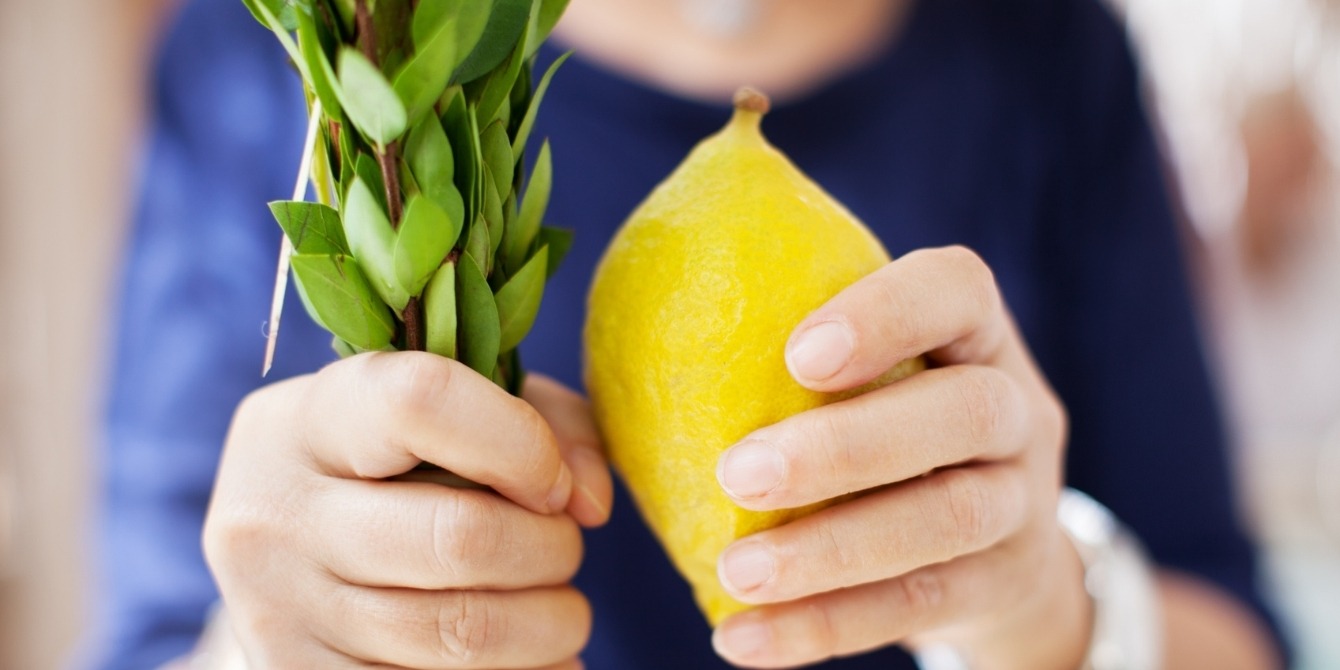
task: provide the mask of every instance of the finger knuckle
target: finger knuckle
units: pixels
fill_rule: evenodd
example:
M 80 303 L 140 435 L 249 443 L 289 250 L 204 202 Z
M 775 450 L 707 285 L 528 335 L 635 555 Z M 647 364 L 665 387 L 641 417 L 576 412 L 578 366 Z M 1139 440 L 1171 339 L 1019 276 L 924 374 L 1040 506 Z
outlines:
M 235 427 L 250 425 L 261 417 L 268 413 L 268 408 L 275 400 L 276 392 L 275 387 L 271 385 L 256 389 L 247 394 L 238 404 L 234 412 L 233 423 Z
M 227 451 L 249 446 L 250 441 L 261 435 L 269 441 L 277 441 L 289 436 L 275 428 L 285 428 L 298 423 L 305 408 L 311 405 L 303 401 L 312 389 L 311 377 L 297 377 L 256 389 L 244 396 L 235 408 L 226 441 Z
M 970 248 L 960 245 L 952 245 L 941 250 L 947 263 L 957 269 L 965 279 L 963 285 L 970 298 L 983 313 L 999 309 L 1000 299 L 994 273 L 982 257 Z
M 475 495 L 464 493 L 442 498 L 434 507 L 432 522 L 431 558 L 441 575 L 461 586 L 498 552 L 500 539 L 498 511 Z
M 1065 406 L 1055 394 L 1048 390 L 1041 404 L 1041 415 L 1040 423 L 1046 435 L 1050 436 L 1052 444 L 1059 449 L 1065 444 L 1069 431 L 1069 417 Z
M 459 592 L 443 601 L 438 609 L 435 623 L 440 653 L 446 662 L 473 665 L 486 659 L 493 646 L 506 633 L 502 629 L 507 623 L 495 615 L 489 599 L 473 592 Z
M 242 508 L 225 511 L 215 509 L 207 516 L 202 533 L 202 547 L 207 563 L 216 574 L 231 572 L 231 567 L 240 562 L 244 562 L 256 556 L 268 555 L 276 544 L 276 527 L 280 525 L 274 522 L 270 515 L 259 510 Z
M 943 601 L 944 593 L 941 578 L 932 568 L 914 572 L 893 581 L 898 608 L 908 618 L 921 619 L 933 612 Z
M 810 632 L 806 656 L 817 659 L 823 659 L 833 656 L 838 652 L 840 641 L 840 628 L 834 620 L 834 615 L 830 608 L 816 602 L 805 604 L 805 614 L 809 624 L 802 628 Z
M 1004 427 L 1009 414 L 1009 399 L 1013 383 L 1000 371 L 993 368 L 973 368 L 964 371 L 959 377 L 956 385 L 961 405 L 961 412 L 968 435 L 974 444 L 981 445 L 990 444 Z
M 907 308 L 909 297 L 907 285 L 894 270 L 894 266 L 886 266 L 884 270 L 877 273 L 869 284 L 872 294 L 873 304 L 883 306 L 877 313 L 856 315 L 856 324 L 866 323 L 875 316 L 876 328 L 880 337 L 890 342 L 904 345 L 922 341 L 932 326 L 927 320 L 922 310 Z
M 990 504 L 985 485 L 980 477 L 967 471 L 950 469 L 940 473 L 942 495 L 951 517 L 951 535 L 952 549 L 965 550 L 975 550 L 981 546 L 995 522 L 995 512 Z
M 567 632 L 557 646 L 557 651 L 563 656 L 575 655 L 585 648 L 591 637 L 593 626 L 593 614 L 591 604 L 585 596 L 575 589 L 568 587 L 561 592 L 567 597 L 569 605 L 563 617 L 563 624 Z
M 546 556 L 541 560 L 552 561 L 560 582 L 570 582 L 580 570 L 585 549 L 582 539 L 580 527 L 570 516 L 560 514 L 558 518 L 562 524 L 560 527 L 564 535 L 560 540 L 560 549 L 551 556 Z
M 817 453 L 823 458 L 822 467 L 826 467 L 828 471 L 825 478 L 831 481 L 847 479 L 856 463 L 856 458 L 849 440 L 844 437 L 845 422 L 842 416 L 844 409 L 839 404 L 811 414 L 807 436 L 810 443 L 801 453 Z
M 455 365 L 446 358 L 416 352 L 404 352 L 383 357 L 379 364 L 385 367 L 379 373 L 385 392 L 377 394 L 388 403 L 391 411 L 403 422 L 421 421 L 424 416 L 438 413 L 448 404 L 452 389 Z
M 518 418 L 520 425 L 517 433 L 521 438 L 523 450 L 519 455 L 517 466 L 521 477 L 526 481 L 542 482 L 547 485 L 556 482 L 560 473 L 557 446 L 548 423 L 536 410 L 521 401 L 516 401 L 519 408 Z
M 820 523 L 815 525 L 816 548 L 826 559 L 830 568 L 826 573 L 829 579 L 833 579 L 837 582 L 832 586 L 849 586 L 852 580 L 843 575 L 864 574 L 868 566 L 863 555 L 852 548 L 850 543 L 839 537 L 836 529 L 829 523 Z M 774 555 L 784 555 L 783 552 L 774 550 Z M 807 579 L 814 579 L 816 575 L 809 575 Z

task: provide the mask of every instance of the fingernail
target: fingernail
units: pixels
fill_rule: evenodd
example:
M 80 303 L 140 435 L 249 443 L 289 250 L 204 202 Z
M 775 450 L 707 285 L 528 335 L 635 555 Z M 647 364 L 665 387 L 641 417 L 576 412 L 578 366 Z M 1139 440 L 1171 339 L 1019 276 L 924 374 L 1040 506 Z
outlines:
M 560 471 L 553 488 L 545 501 L 550 513 L 562 511 L 566 506 L 572 490 L 573 479 L 571 471 L 566 464 L 560 462 Z
M 842 370 L 849 363 L 854 351 L 854 336 L 849 327 L 841 322 L 830 321 L 818 324 L 807 329 L 794 338 L 787 349 L 787 363 L 792 374 L 798 381 L 819 382 L 829 379 Z
M 772 446 L 766 442 L 755 440 L 746 440 L 729 449 L 722 457 L 718 469 L 718 479 L 721 486 L 733 497 L 739 499 L 755 498 L 768 494 L 781 484 L 786 474 L 786 464 L 781 454 Z
M 756 656 L 770 643 L 770 632 L 766 626 L 760 623 L 744 622 L 738 624 L 719 627 L 713 637 L 713 645 L 718 653 L 723 656 L 739 658 L 746 658 Z
M 596 513 L 595 517 L 583 520 L 586 524 L 602 524 L 610 519 L 611 512 L 606 505 L 601 502 L 590 488 L 584 485 L 578 485 L 578 491 Z
M 592 522 L 602 522 L 609 518 L 610 512 L 609 507 L 597 497 L 588 483 L 597 478 L 606 476 L 607 463 L 598 453 L 591 449 L 583 448 L 577 448 L 572 453 L 574 473 L 574 485 L 578 492 L 598 514 L 599 518 L 591 519 Z
M 736 592 L 744 593 L 760 587 L 771 579 L 775 570 L 775 561 L 770 551 L 756 542 L 747 542 L 728 549 L 722 557 L 719 578 Z

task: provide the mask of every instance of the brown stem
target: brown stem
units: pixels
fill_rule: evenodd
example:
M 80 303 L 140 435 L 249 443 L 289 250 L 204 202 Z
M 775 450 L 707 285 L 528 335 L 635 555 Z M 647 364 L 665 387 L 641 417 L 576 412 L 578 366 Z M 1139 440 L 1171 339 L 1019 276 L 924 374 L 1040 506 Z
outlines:
M 399 141 L 389 144 L 384 151 L 378 152 L 377 157 L 381 168 L 388 206 L 388 213 L 393 230 L 398 230 L 403 216 L 403 205 L 401 194 L 398 165 Z M 403 311 L 403 324 L 407 349 L 413 351 L 425 351 L 422 306 L 417 298 L 411 298 Z
M 403 216 L 403 204 L 399 174 L 399 141 L 394 141 L 376 153 L 382 176 L 391 227 L 397 231 Z M 414 351 L 425 351 L 422 306 L 417 298 L 411 298 L 403 311 L 403 330 L 406 349 Z M 366 0 L 355 0 L 355 19 L 358 35 L 358 44 L 364 56 L 375 65 L 380 67 L 377 56 L 374 27 Z
M 401 194 L 399 171 L 399 141 L 394 141 L 386 146 L 385 150 L 377 153 L 377 158 L 381 169 L 388 208 L 388 214 L 393 229 L 398 229 L 403 215 L 403 205 Z
M 412 351 L 425 351 L 426 347 L 422 319 L 422 309 L 418 298 L 411 298 L 407 304 L 403 314 L 406 349 Z
M 357 42 L 364 56 L 373 63 L 377 63 L 375 34 L 371 17 L 366 0 L 355 0 L 355 23 L 357 31 Z
M 344 161 L 353 158 L 343 156 L 341 149 L 341 138 L 340 134 L 342 130 L 338 121 L 330 120 L 328 126 L 328 131 L 330 140 L 330 144 L 337 159 L 334 165 L 332 165 L 332 173 L 338 181 L 338 176 L 342 173 Z

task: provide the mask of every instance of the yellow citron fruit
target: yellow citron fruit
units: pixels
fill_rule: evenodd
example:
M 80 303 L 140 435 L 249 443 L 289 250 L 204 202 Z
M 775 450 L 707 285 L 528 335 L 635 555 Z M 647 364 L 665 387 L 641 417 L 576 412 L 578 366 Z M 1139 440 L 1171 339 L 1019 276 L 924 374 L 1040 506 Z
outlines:
M 585 335 L 587 388 L 613 464 L 629 488 L 640 511 L 692 588 L 699 606 L 713 625 L 747 607 L 729 596 L 718 581 L 717 559 L 734 540 L 785 523 L 833 502 L 784 511 L 759 513 L 742 509 L 724 494 L 715 475 L 721 453 L 755 430 L 846 396 L 808 391 L 791 378 L 783 355 L 790 333 L 810 313 L 846 287 L 889 262 L 889 255 L 869 230 L 765 140 L 759 129 L 768 99 L 746 89 L 737 94 L 735 116 L 722 131 L 699 144 L 673 174 L 653 191 L 617 233 L 599 266 L 591 291 Z M 884 384 L 923 368 L 921 359 L 904 362 L 879 380 Z

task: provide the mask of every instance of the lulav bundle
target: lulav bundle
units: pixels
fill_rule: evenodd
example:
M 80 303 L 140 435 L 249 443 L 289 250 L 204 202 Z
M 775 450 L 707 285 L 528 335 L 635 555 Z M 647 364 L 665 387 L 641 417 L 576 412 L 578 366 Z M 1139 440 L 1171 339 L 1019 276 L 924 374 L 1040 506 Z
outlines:
M 532 90 L 535 53 L 567 5 L 564 0 L 242 0 L 260 22 L 276 34 L 302 78 L 311 108 L 321 110 L 311 172 L 318 202 L 284 201 L 270 206 L 293 248 L 290 264 L 302 299 L 312 317 L 334 335 L 334 348 L 343 356 L 371 350 L 424 350 L 459 360 L 516 394 L 523 376 L 516 348 L 534 323 L 546 282 L 571 244 L 570 232 L 542 225 L 550 194 L 552 167 L 548 142 L 542 144 L 528 179 L 523 173 L 525 150 L 542 98 L 561 59 L 555 62 Z

